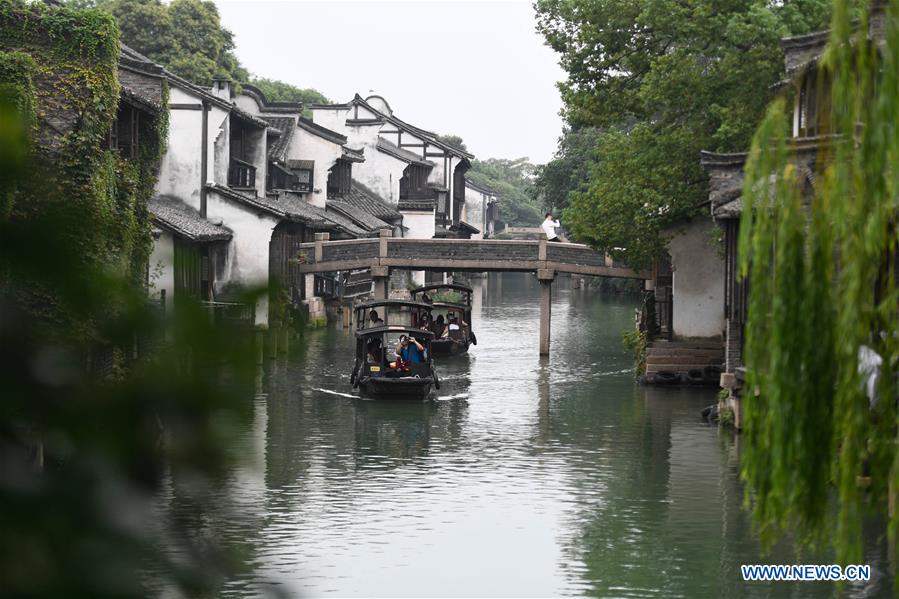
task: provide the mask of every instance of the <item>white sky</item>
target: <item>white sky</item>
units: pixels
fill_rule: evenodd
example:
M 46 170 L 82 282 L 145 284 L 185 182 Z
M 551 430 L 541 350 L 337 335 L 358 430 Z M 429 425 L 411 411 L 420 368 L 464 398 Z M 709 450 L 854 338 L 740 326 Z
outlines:
M 315 88 L 337 103 L 348 101 L 357 92 L 364 97 L 375 92 L 385 97 L 399 118 L 430 131 L 459 134 L 478 159 L 527 157 L 539 164 L 551 159 L 561 132 L 561 102 L 555 83 L 565 77 L 554 53 L 535 30 L 534 12 L 529 0 L 484 1 L 466 0 L 415 1 L 385 0 L 328 1 L 294 0 L 217 0 L 223 24 L 235 34 L 238 58 L 256 76 L 278 79 L 298 86 Z

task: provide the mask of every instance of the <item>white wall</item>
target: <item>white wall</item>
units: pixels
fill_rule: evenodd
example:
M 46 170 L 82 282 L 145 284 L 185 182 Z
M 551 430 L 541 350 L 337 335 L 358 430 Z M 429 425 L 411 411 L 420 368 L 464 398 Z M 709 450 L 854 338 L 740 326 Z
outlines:
M 217 293 L 222 285 L 233 284 L 248 287 L 268 286 L 269 280 L 269 245 L 273 230 L 279 221 L 275 217 L 255 212 L 235 202 L 221 197 L 214 191 L 210 190 L 207 197 L 208 213 L 210 219 L 221 218 L 223 222 L 234 234 L 229 244 L 224 275 L 220 281 L 216 281 Z M 268 295 L 264 294 L 257 300 L 255 324 L 264 326 L 268 325 Z
M 346 122 L 347 118 L 352 118 L 353 113 L 352 109 L 340 108 L 336 109 L 314 108 L 311 110 L 313 122 L 336 132 L 347 135 L 346 130 L 347 129 Z
M 165 312 L 170 315 L 173 309 L 174 295 L 174 239 L 172 234 L 163 230 L 158 238 L 154 240 L 152 251 L 149 261 L 149 296 L 157 300 L 160 296 L 161 291 L 165 291 L 166 299 Z
M 708 218 L 697 217 L 682 228 L 674 229 L 675 236 L 668 242 L 668 249 L 671 256 L 673 275 L 673 313 L 674 335 L 680 337 L 710 337 L 721 336 L 725 325 L 723 312 L 725 267 L 723 258 L 712 237 L 713 222 Z
M 326 199 L 328 172 L 342 155 L 343 150 L 341 145 L 324 139 L 297 126 L 290 142 L 287 153 L 287 158 L 293 160 L 314 160 L 313 181 L 313 192 L 309 194 L 303 194 L 307 202 L 322 208 L 326 206 Z M 356 164 L 353 164 L 353 171 L 355 176 Z
M 485 216 L 486 204 L 489 198 L 486 194 L 467 186 L 465 187 L 465 202 L 463 212 L 463 220 L 480 230 L 480 233 L 472 235 L 472 239 L 483 239 L 486 229 Z
M 403 219 L 403 225 L 408 228 L 404 237 L 412 239 L 430 239 L 434 237 L 435 231 L 435 219 L 434 210 L 429 211 L 402 211 Z

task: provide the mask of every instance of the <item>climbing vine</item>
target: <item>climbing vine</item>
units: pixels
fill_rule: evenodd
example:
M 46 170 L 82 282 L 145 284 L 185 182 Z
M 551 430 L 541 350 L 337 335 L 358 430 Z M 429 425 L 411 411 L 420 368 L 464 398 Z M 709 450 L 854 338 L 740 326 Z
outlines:
M 133 162 L 106 148 L 105 139 L 118 113 L 120 90 L 116 72 L 120 49 L 117 25 L 109 14 L 98 10 L 77 10 L 15 0 L 0 0 L 0 35 L 7 51 L 0 53 L 0 91 L 3 97 L 14 98 L 20 114 L 30 114 L 28 129 L 30 169 L 14 190 L 5 190 L 2 215 L 12 223 L 53 232 L 54 242 L 80 260 L 85 270 L 105 269 L 116 275 L 126 275 L 134 283 L 143 282 L 152 242 L 147 202 L 154 190 L 159 161 L 165 146 L 168 122 L 167 89 L 163 89 L 163 101 L 155 118 L 140 120 L 140 155 Z M 65 330 L 78 335 L 90 335 L 91 325 L 73 316 L 68 306 L 61 305 L 52 289 L 42 290 L 39 280 L 20 287 L 19 294 L 39 313 L 58 324 L 71 324 Z
M 899 2 L 890 1 L 881 49 L 865 35 L 874 11 L 864 12 L 854 27 L 848 0 L 836 0 L 829 44 L 818 68 L 832 102 L 831 114 L 820 124 L 835 135 L 822 137 L 814 164 L 816 175 L 811 182 L 799 153 L 783 133 L 788 130 L 783 100 L 774 103 L 756 134 L 746 169 L 740 245 L 740 275 L 748 278 L 751 288 L 745 342 L 747 389 L 743 412 L 745 437 L 742 470 L 755 520 L 767 546 L 791 530 L 805 546 L 832 544 L 841 563 L 862 563 L 862 522 L 869 512 L 888 513 L 889 489 L 899 488 L 899 454 L 896 443 L 896 392 L 894 375 L 899 357 L 899 291 L 896 284 L 897 206 L 899 187 Z M 872 355 L 883 361 L 875 384 L 869 376 Z M 891 540 L 896 543 L 896 514 L 890 524 Z

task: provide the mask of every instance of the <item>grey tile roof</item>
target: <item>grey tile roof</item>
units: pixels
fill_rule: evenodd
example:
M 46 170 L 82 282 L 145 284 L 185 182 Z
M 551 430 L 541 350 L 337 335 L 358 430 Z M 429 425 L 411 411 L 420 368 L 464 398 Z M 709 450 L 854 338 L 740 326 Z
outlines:
M 337 144 L 342 145 L 347 143 L 347 137 L 341 134 L 315 123 L 311 120 L 301 116 L 297 119 L 297 126 L 317 136 Z
M 343 201 L 383 221 L 392 221 L 402 219 L 402 216 L 397 209 L 364 185 L 353 179 L 350 191 L 344 196 Z
M 338 227 L 338 229 L 355 237 L 368 237 L 372 235 L 372 230 L 358 226 L 355 222 L 338 211 L 332 209 L 324 211 L 326 215 L 326 219 Z
M 206 188 L 224 197 L 283 219 L 299 222 L 315 228 L 327 230 L 339 230 L 353 236 L 362 237 L 368 236 L 368 232 L 355 225 L 352 221 L 340 215 L 331 213 L 308 202 L 297 194 L 287 193 L 281 193 L 277 195 L 251 196 L 238 192 L 230 188 L 216 184 L 208 184 Z
M 259 117 L 243 110 L 239 108 L 234 104 L 230 102 L 230 111 L 232 116 L 235 116 L 239 119 L 257 128 L 265 129 L 269 125 L 266 121 Z
M 436 206 L 436 201 L 432 199 L 421 199 L 417 200 L 399 200 L 398 209 L 402 211 L 434 211 Z
M 342 158 L 349 161 L 354 162 L 364 162 L 365 160 L 364 151 L 361 149 L 353 149 L 343 145 L 342 150 Z
M 417 136 L 423 138 L 430 143 L 464 159 L 471 159 L 475 156 L 468 152 L 447 144 L 438 138 L 436 133 L 414 126 L 400 119 L 393 114 L 383 114 L 365 101 L 359 94 L 356 94 L 352 102 L 363 106 L 367 109 L 375 114 L 381 115 L 385 120 L 400 128 L 404 129 Z
M 295 128 L 295 119 L 292 117 L 281 117 L 263 116 L 262 118 L 273 128 L 281 131 L 281 136 L 269 144 L 268 151 L 268 159 L 282 162 L 286 160 L 287 151 Z
M 370 232 L 377 231 L 381 229 L 392 229 L 393 226 L 381 220 L 359 208 L 341 200 L 327 200 L 327 209 L 328 213 L 337 212 L 349 219 L 356 225 L 365 230 Z
M 400 147 L 385 139 L 379 137 L 377 143 L 377 149 L 382 152 L 395 157 L 410 164 L 415 164 L 429 166 L 433 167 L 436 164 L 428 160 L 423 159 L 416 154 Z
M 232 235 L 231 231 L 225 227 L 214 224 L 203 218 L 198 212 L 176 197 L 166 195 L 153 197 L 148 204 L 148 208 L 159 226 L 191 241 L 214 241 L 231 239 Z

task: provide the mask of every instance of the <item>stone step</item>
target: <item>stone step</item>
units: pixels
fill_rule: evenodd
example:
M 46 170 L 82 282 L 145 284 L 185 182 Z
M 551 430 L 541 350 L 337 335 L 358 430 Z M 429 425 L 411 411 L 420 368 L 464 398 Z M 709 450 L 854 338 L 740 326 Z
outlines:
M 686 356 L 724 356 L 724 348 L 712 349 L 681 349 L 659 348 L 651 347 L 653 348 L 647 348 L 647 355 L 671 357 Z
M 654 341 L 648 344 L 648 348 L 669 349 L 723 349 L 724 345 L 724 341 L 667 341 L 661 340 L 659 341 Z
M 708 364 L 716 364 L 724 361 L 724 356 L 720 354 L 713 356 L 657 356 L 649 353 L 646 360 L 647 364 L 699 364 L 703 365 Z
M 706 366 L 715 366 L 724 371 L 724 364 L 723 363 L 712 363 L 700 365 L 694 364 L 666 364 L 662 365 L 654 364 L 647 364 L 646 369 L 646 374 L 654 374 L 661 371 L 668 371 L 678 373 L 685 373 L 691 370 L 701 370 Z

